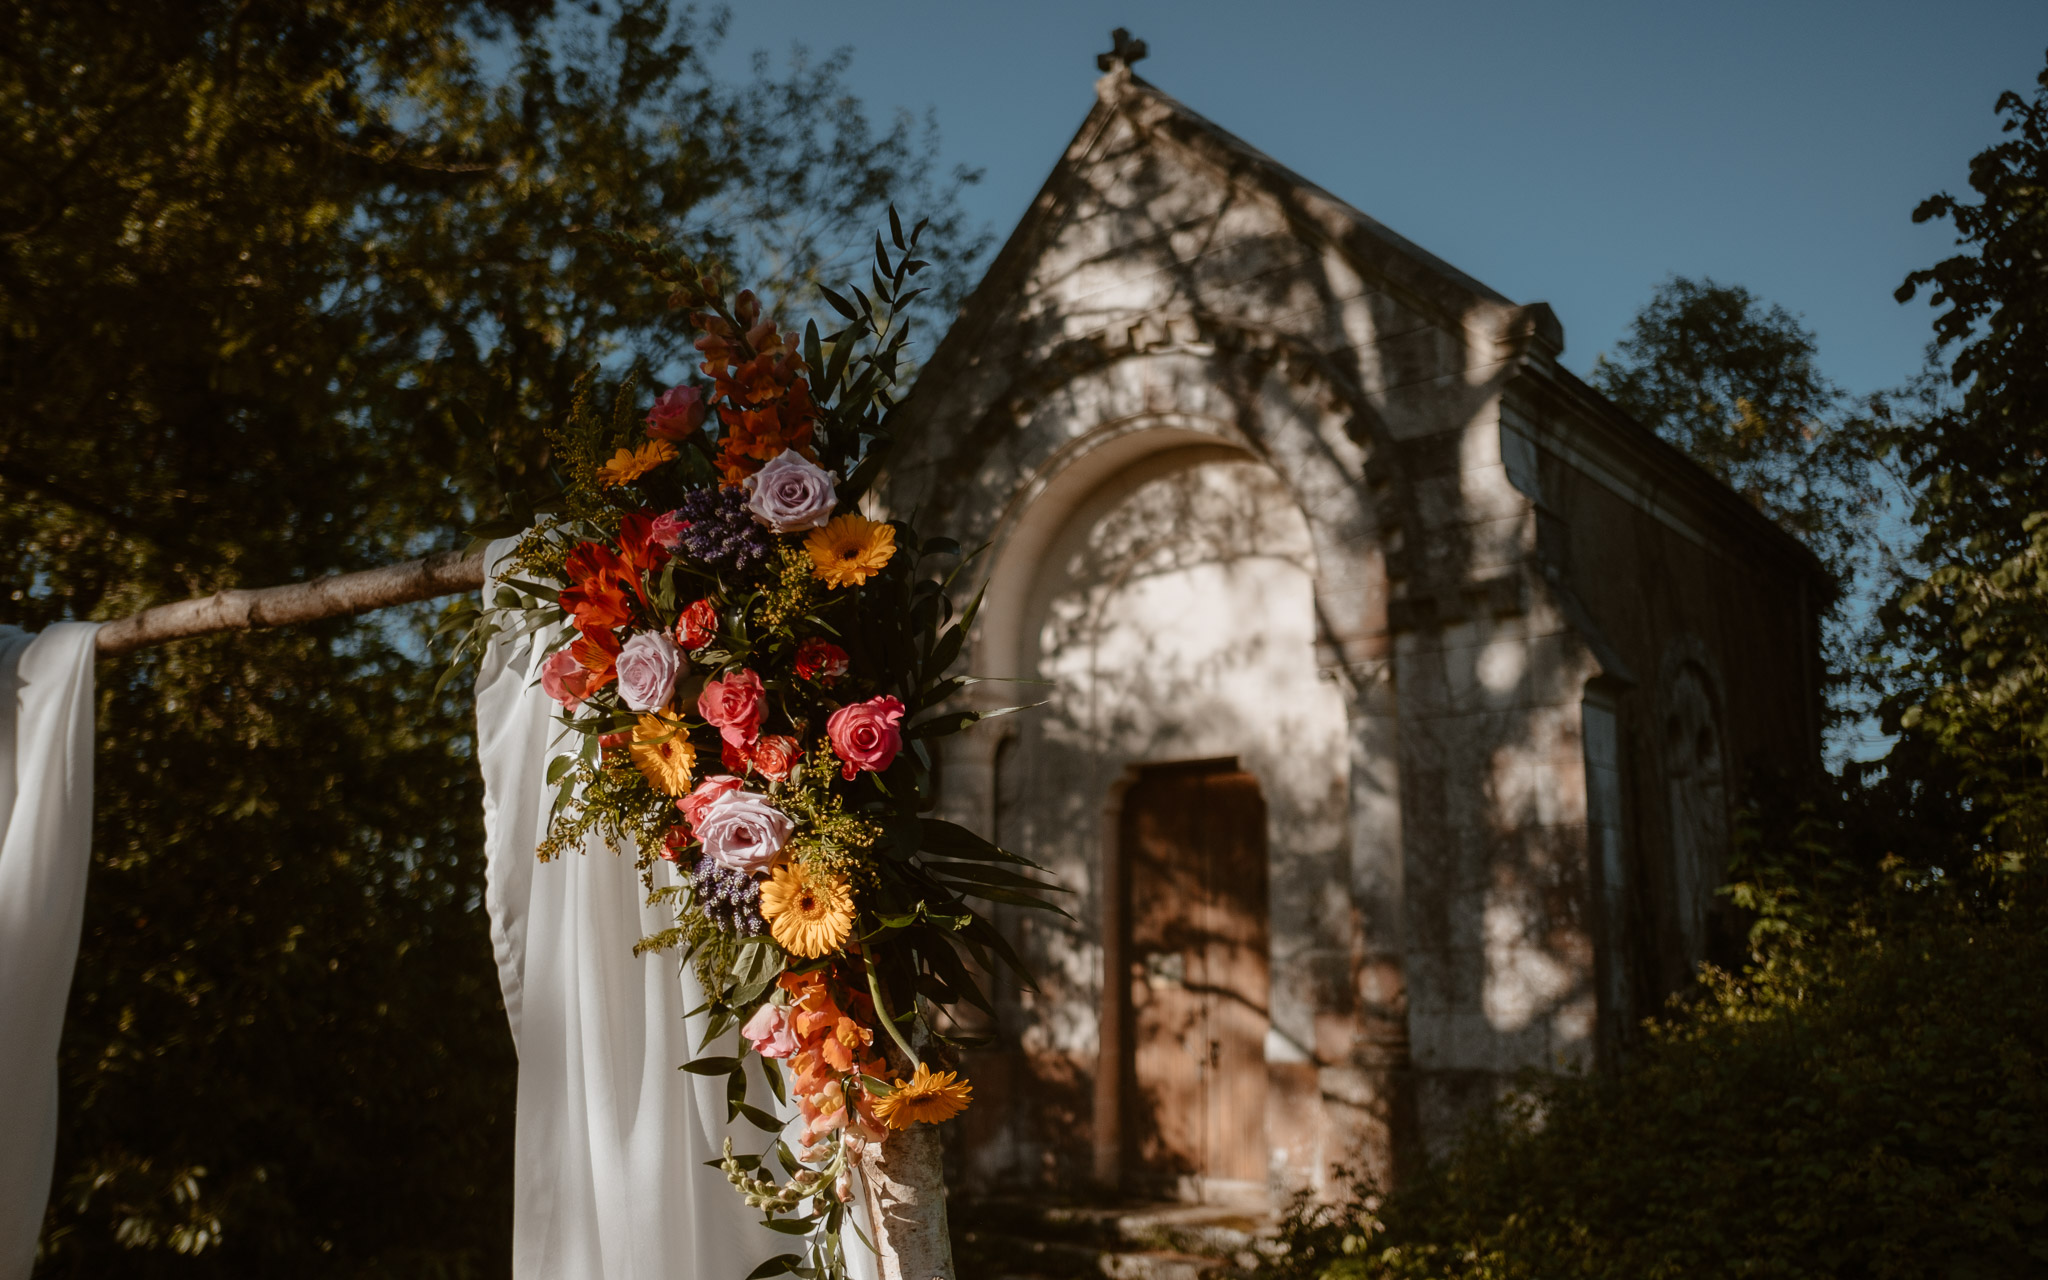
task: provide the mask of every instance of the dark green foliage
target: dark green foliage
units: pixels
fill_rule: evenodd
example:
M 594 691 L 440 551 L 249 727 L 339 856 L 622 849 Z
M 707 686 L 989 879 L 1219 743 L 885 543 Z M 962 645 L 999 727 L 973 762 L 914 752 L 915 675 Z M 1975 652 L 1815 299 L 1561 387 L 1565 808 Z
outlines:
M 1750 858 L 1737 895 L 1759 914 L 1755 962 L 1740 977 L 1711 973 L 1688 1010 L 1674 1010 L 1614 1076 L 1528 1081 L 1527 1091 L 1477 1125 L 1449 1158 L 1373 1212 L 1298 1207 L 1290 1228 L 1292 1251 L 1274 1272 L 1287 1277 L 1462 1277 L 1474 1280 L 1688 1277 L 2012 1277 L 2048 1270 L 2048 1046 L 2048 997 L 2037 977 L 2048 960 L 2048 878 L 1976 862 L 1953 842 L 1941 842 L 1942 870 L 1868 853 L 1916 827 L 1911 814 L 1880 824 L 1870 804 L 1888 790 L 1880 781 L 1855 821 L 1807 812 L 1757 837 L 1780 855 Z
M 943 241 L 952 204 L 929 184 L 930 146 L 907 124 L 872 130 L 829 61 L 731 86 L 711 79 L 703 56 L 720 27 L 653 0 L 625 0 L 595 15 L 539 0 L 9 1 L 0 10 L 0 574 L 10 623 L 116 617 L 150 603 L 385 563 L 464 543 L 466 530 L 551 490 L 543 434 L 588 366 L 680 375 L 685 333 L 627 255 L 576 226 L 656 230 L 746 267 L 772 257 L 779 288 L 800 291 L 824 261 L 857 261 L 887 193 L 927 206 Z M 97 827 L 85 938 L 62 1055 L 63 1125 L 42 1275 L 500 1275 L 507 1265 L 512 1062 L 482 911 L 479 812 L 465 687 L 434 696 L 421 610 L 270 635 L 213 637 L 102 664 Z M 933 257 L 941 293 L 959 288 L 958 257 Z
M 1615 357 L 1599 356 L 1592 378 L 1610 399 L 1710 470 L 1811 546 L 1839 576 L 1852 570 L 1856 538 L 1869 524 L 1870 454 L 1846 394 L 1819 371 L 1815 335 L 1782 307 L 1766 304 L 1741 286 L 1673 276 L 1634 317 Z
M 1963 771 L 1962 781 L 1981 821 L 2006 846 L 2040 856 L 2048 847 L 2048 68 L 2031 100 L 2008 91 L 1996 103 L 2009 139 L 1973 158 L 1969 175 L 1975 204 L 1940 194 L 1915 209 L 1915 221 L 1943 219 L 1954 225 L 1962 252 L 1908 278 L 1897 293 L 1903 302 L 1928 287 L 1940 349 L 1952 354 L 1948 379 L 1960 392 L 1951 402 L 1898 424 L 1890 439 L 1919 488 L 1914 518 L 1922 534 L 1917 556 L 1927 571 L 1898 595 L 1886 617 L 1907 657 L 1891 710 L 1909 732 L 1929 736 Z

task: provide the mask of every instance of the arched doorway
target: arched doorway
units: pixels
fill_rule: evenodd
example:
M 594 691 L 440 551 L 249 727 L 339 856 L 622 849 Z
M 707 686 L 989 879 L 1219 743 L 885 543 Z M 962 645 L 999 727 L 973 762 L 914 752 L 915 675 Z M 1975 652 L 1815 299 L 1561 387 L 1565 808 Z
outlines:
M 1322 668 L 1315 551 L 1307 518 L 1279 474 L 1245 451 L 1162 429 L 1148 454 L 1139 432 L 1117 467 L 1078 459 L 1024 507 L 997 563 L 987 611 L 989 668 L 1038 679 L 1045 709 L 1009 722 L 1015 741 L 992 760 L 994 827 L 1077 892 L 1073 920 L 1017 919 L 1011 927 L 1041 986 L 1016 998 L 1021 1096 L 1007 1165 L 1078 1173 L 1140 1191 L 1213 1199 L 1265 1194 L 1273 1179 L 1305 1181 L 1317 1166 L 1316 1003 L 1351 922 L 1347 874 L 1351 760 L 1346 687 Z M 1127 902 L 1159 909 L 1128 916 Z

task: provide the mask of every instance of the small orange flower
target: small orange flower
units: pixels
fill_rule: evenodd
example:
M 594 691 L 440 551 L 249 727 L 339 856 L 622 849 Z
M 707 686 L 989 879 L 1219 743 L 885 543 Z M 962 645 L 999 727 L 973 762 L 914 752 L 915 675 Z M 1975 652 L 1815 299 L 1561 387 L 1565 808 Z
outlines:
M 896 1081 L 893 1092 L 876 1100 L 874 1106 L 876 1117 L 893 1129 L 906 1129 L 917 1123 L 938 1123 L 951 1119 L 965 1109 L 971 1101 L 971 1084 L 958 1078 L 954 1072 L 933 1073 L 920 1061 L 910 1082 Z
M 611 487 L 627 484 L 666 462 L 673 461 L 678 455 L 675 445 L 665 440 L 649 440 L 633 450 L 620 447 L 611 461 L 599 468 L 597 477 L 601 484 Z

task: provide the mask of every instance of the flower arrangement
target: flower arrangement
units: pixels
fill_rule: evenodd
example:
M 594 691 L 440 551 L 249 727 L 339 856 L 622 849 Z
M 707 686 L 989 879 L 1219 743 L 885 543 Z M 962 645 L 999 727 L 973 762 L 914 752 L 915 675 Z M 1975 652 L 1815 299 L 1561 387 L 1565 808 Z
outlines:
M 932 740 L 970 725 L 980 714 L 937 709 L 972 679 L 950 675 L 980 597 L 954 619 L 949 591 L 967 559 L 956 544 L 859 510 L 881 463 L 906 330 L 898 321 L 921 262 L 892 209 L 893 252 L 876 236 L 873 292 L 823 293 L 845 322 L 836 332 L 786 332 L 749 291 L 727 298 L 717 274 L 670 250 L 615 236 L 691 315 L 706 382 L 668 388 L 643 412 L 629 377 L 608 414 L 595 406 L 589 378 L 550 440 L 566 481 L 559 505 L 520 536 L 492 607 L 475 616 L 460 653 L 473 658 L 499 630 L 549 636 L 539 678 L 576 744 L 549 764 L 556 809 L 540 858 L 579 850 L 593 834 L 632 852 L 651 893 L 674 906 L 675 924 L 640 943 L 639 951 L 678 950 L 695 968 L 711 1015 L 707 1043 L 738 1029 L 738 1055 L 698 1057 L 685 1070 L 727 1077 L 730 1114 L 779 1135 L 764 1157 L 726 1151 L 726 1176 L 777 1230 L 806 1237 L 806 1254 L 783 1254 L 752 1274 L 843 1275 L 846 1211 L 863 1148 L 895 1129 L 950 1119 L 971 1103 L 970 1082 L 928 1060 L 956 1046 L 938 1012 L 961 1002 L 990 1010 L 972 971 L 1024 970 L 1009 944 L 970 900 L 1055 910 L 1029 862 L 932 816 Z M 762 1058 L 770 1088 L 799 1114 L 789 1124 L 746 1103 L 747 1057 Z

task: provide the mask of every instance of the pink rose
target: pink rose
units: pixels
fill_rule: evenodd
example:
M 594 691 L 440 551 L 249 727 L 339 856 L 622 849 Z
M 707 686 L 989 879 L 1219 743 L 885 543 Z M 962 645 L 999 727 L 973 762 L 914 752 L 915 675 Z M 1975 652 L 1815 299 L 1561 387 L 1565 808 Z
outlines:
M 585 669 L 570 648 L 565 647 L 548 656 L 540 668 L 541 683 L 546 695 L 571 711 L 578 709 L 591 691 L 592 673 Z
M 649 541 L 672 553 L 676 552 L 681 547 L 683 531 L 688 528 L 691 522 L 682 518 L 678 512 L 670 511 L 654 518 L 649 527 Z
M 679 385 L 668 390 L 659 397 L 644 421 L 647 435 L 651 438 L 673 441 L 680 441 L 699 429 L 707 417 L 707 407 L 699 387 Z
M 844 761 L 843 776 L 850 780 L 860 771 L 882 771 L 892 763 L 903 746 L 899 724 L 904 711 L 903 704 L 894 696 L 882 695 L 862 702 L 844 706 L 833 712 L 827 720 L 827 735 L 835 753 Z
M 682 661 L 675 643 L 664 634 L 657 632 L 639 632 L 626 641 L 615 663 L 621 698 L 629 709 L 641 712 L 657 711 L 666 707 L 673 696 Z
M 716 775 L 705 778 L 689 795 L 677 799 L 676 804 L 694 834 L 703 811 L 712 803 L 730 792 L 740 789 L 744 783 L 740 777 L 729 775 Z
M 750 671 L 742 670 L 726 677 L 708 682 L 699 697 L 697 706 L 699 713 L 707 723 L 719 729 L 724 742 L 739 748 L 749 748 L 757 737 L 765 714 L 764 689 L 760 676 Z
M 744 483 L 750 494 L 746 505 L 757 521 L 775 533 L 784 534 L 820 527 L 828 522 L 837 503 L 834 474 L 809 461 L 793 448 L 777 455 Z
M 707 856 L 720 866 L 749 873 L 765 870 L 793 833 L 794 823 L 761 794 L 737 789 L 718 797 L 702 810 L 694 828 Z
M 773 1004 L 765 1004 L 741 1027 L 741 1033 L 761 1056 L 773 1059 L 786 1058 L 798 1048 L 798 1040 L 791 1027 L 787 1010 Z

